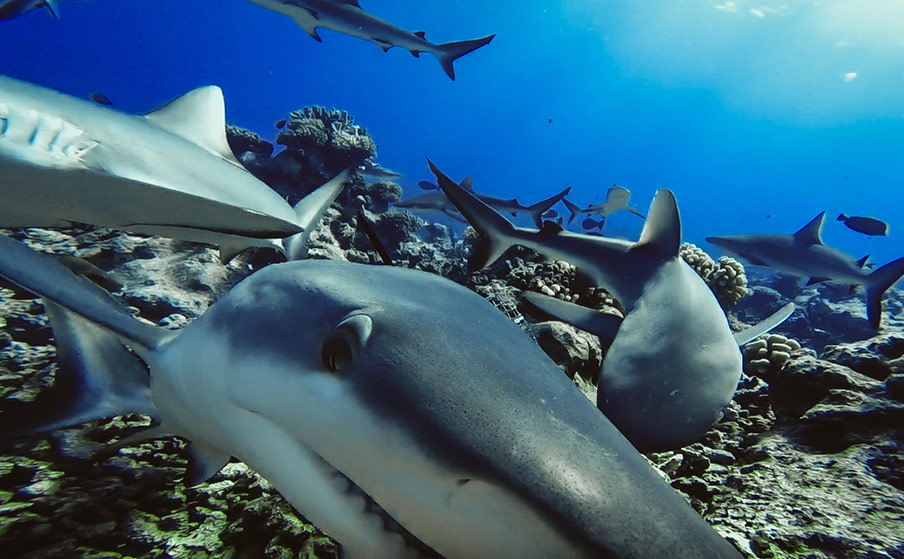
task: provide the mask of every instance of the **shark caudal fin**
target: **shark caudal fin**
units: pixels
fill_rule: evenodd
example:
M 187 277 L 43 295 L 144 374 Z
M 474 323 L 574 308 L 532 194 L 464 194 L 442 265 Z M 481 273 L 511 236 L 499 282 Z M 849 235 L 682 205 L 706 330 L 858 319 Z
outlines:
M 681 237 L 681 229 L 680 218 L 676 200 L 673 193 L 666 189 L 660 189 L 656 194 L 652 203 L 639 240 L 634 248 L 650 247 L 666 257 L 677 256 Z
M 553 206 L 563 199 L 570 191 L 572 187 L 568 187 L 558 194 L 530 206 L 525 210 L 532 218 L 537 228 L 542 228 L 543 222 L 542 216 Z
M 451 80 L 455 80 L 453 64 L 455 60 L 488 44 L 495 38 L 495 34 L 483 38 L 465 41 L 444 43 L 436 46 L 436 55 L 444 71 Z
M 56 341 L 59 367 L 54 386 L 39 396 L 34 402 L 5 410 L 0 417 L 0 433 L 9 436 L 39 433 L 92 420 L 132 412 L 153 414 L 154 408 L 149 396 L 150 383 L 146 367 L 123 344 L 124 339 L 140 357 L 147 358 L 153 350 L 171 337 L 171 333 L 138 321 L 121 305 L 99 286 L 74 272 L 56 258 L 36 252 L 25 245 L 0 235 L 0 275 L 34 293 L 43 296 Z
M 881 324 L 882 304 L 882 298 L 885 292 L 904 275 L 904 257 L 902 257 L 882 266 L 869 274 L 865 279 L 867 308 L 867 314 L 870 324 L 875 330 L 879 329 Z
M 294 208 L 296 215 L 296 224 L 301 228 L 301 232 L 282 240 L 288 260 L 299 260 L 307 257 L 308 243 L 310 236 L 321 220 L 326 211 L 344 188 L 345 183 L 349 181 L 355 171 L 354 167 L 348 167 L 332 179 L 319 187 L 297 202 Z
M 570 213 L 570 217 L 568 219 L 567 223 L 569 224 L 580 214 L 580 210 L 578 206 L 568 200 L 563 198 L 563 202 L 566 206 Z
M 428 158 L 428 163 L 432 171 L 436 175 L 439 186 L 461 213 L 480 235 L 480 241 L 474 246 L 468 267 L 472 270 L 478 270 L 483 268 L 500 257 L 512 244 L 511 238 L 515 231 L 515 227 L 499 213 L 457 184 L 444 174 Z

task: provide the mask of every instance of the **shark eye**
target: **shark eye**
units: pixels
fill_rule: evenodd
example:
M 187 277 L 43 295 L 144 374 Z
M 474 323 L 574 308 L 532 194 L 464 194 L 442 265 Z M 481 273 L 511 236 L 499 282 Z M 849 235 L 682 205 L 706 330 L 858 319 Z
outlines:
M 357 314 L 345 318 L 327 338 L 322 347 L 322 355 L 323 363 L 330 371 L 337 372 L 343 368 L 359 354 L 367 342 L 373 327 L 372 319 L 368 315 Z

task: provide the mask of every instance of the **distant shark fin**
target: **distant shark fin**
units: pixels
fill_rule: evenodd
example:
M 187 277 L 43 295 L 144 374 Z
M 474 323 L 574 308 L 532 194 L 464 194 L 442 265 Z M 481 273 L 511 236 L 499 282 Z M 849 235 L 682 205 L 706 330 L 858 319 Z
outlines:
M 862 268 L 867 266 L 869 258 L 872 255 L 868 254 L 858 260 L 856 264 L 858 268 Z
M 563 199 L 570 191 L 572 187 L 568 187 L 561 192 L 549 198 L 527 207 L 525 211 L 531 216 L 535 224 L 539 228 L 541 228 L 543 224 L 542 216 L 553 206 Z
M 568 219 L 567 223 L 571 223 L 581 212 L 580 208 L 576 205 L 568 200 L 563 198 L 563 202 L 566 206 L 570 213 L 570 217 Z
M 481 38 L 456 42 L 445 43 L 440 45 L 436 45 L 436 49 L 434 53 L 437 57 L 444 71 L 451 80 L 455 80 L 455 75 L 453 65 L 455 60 L 488 44 L 492 41 L 496 34 Z
M 904 256 L 882 266 L 869 274 L 866 278 L 865 284 L 866 288 L 867 310 L 867 316 L 871 326 L 877 331 L 881 325 L 882 303 L 882 298 L 886 290 L 899 280 L 904 273 Z
M 327 210 L 343 189 L 345 185 L 353 176 L 355 172 L 354 166 L 349 166 L 332 179 L 319 187 L 297 202 L 294 208 L 296 215 L 296 224 L 301 227 L 302 231 L 283 240 L 282 244 L 285 248 L 287 257 L 290 261 L 307 258 L 308 242 L 312 233 Z
M 189 464 L 186 470 L 184 480 L 185 485 L 189 487 L 197 485 L 206 481 L 222 469 L 230 460 L 231 456 L 209 446 L 192 441 L 188 444 Z
M 681 237 L 681 230 L 680 217 L 677 204 L 673 193 L 666 189 L 660 189 L 656 194 L 653 201 L 639 240 L 634 248 L 651 247 L 664 256 L 677 256 Z
M 196 144 L 212 154 L 218 156 L 240 167 L 241 165 L 229 147 L 225 130 L 225 104 L 222 91 L 218 86 L 205 86 L 193 90 L 171 101 L 165 105 L 145 115 L 146 119 L 159 127 L 184 138 Z
M 453 181 L 443 173 L 428 158 L 428 163 L 432 171 L 437 176 L 438 185 L 466 219 L 477 231 L 480 235 L 480 239 L 474 247 L 469 263 L 469 269 L 478 270 L 483 268 L 500 257 L 512 245 L 511 236 L 515 231 L 515 227 L 501 215 L 464 188 Z
M 755 325 L 733 334 L 734 339 L 739 346 L 743 346 L 758 337 L 774 329 L 782 323 L 793 314 L 795 307 L 794 303 L 788 303 L 767 318 Z
M 525 291 L 523 294 L 526 301 L 543 313 L 598 336 L 601 340 L 610 341 L 614 339 L 620 326 L 624 319 L 618 315 L 605 313 L 575 304 L 563 301 L 556 298 Z
M 632 213 L 642 218 L 645 218 L 645 215 L 641 213 L 638 209 L 632 206 L 626 206 L 624 209 L 631 213 Z
M 814 285 L 814 284 L 823 283 L 827 282 L 831 280 L 831 278 L 825 277 L 810 277 L 806 283 L 807 286 Z
M 804 243 L 808 245 L 818 244 L 822 244 L 821 235 L 821 231 L 825 214 L 825 210 L 814 218 L 806 225 L 795 233 L 793 235 L 795 242 Z

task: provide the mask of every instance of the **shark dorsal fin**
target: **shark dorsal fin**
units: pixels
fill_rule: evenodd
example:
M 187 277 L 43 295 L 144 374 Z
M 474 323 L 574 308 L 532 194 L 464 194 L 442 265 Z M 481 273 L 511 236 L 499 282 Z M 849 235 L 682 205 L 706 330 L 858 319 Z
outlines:
M 866 266 L 871 255 L 867 254 L 861 258 L 857 261 L 857 266 L 858 268 L 862 268 Z
M 808 245 L 822 244 L 821 235 L 821 231 L 825 214 L 825 210 L 814 218 L 806 225 L 795 233 L 793 235 L 796 242 L 804 243 Z
M 472 187 L 473 180 L 473 176 L 468 176 L 460 182 L 460 186 L 468 192 L 473 193 L 473 185 Z
M 225 128 L 225 105 L 222 90 L 216 86 L 208 86 L 195 89 L 177 98 L 163 106 L 145 115 L 146 119 L 157 126 L 192 142 L 213 154 L 239 165 L 227 142 Z
M 359 0 L 340 0 L 340 3 L 348 5 L 353 6 L 360 9 L 361 7 L 358 1 Z
M 675 198 L 672 192 L 666 189 L 660 189 L 655 196 L 639 240 L 636 247 L 653 247 L 661 254 L 669 256 L 677 256 L 681 237 L 681 228 L 679 212 Z
M 426 40 L 425 33 L 424 31 L 418 31 L 414 32 L 414 36 L 415 35 L 421 39 Z

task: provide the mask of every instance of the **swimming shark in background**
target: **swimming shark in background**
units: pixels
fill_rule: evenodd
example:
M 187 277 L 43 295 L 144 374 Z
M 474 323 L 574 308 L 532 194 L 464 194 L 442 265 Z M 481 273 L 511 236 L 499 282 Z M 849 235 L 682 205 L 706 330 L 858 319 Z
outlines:
M 59 19 L 59 13 L 57 5 L 58 0 L 4 0 L 0 2 L 0 20 L 6 20 L 21 16 L 32 11 L 43 8 L 47 10 L 55 19 Z
M 424 32 L 409 32 L 374 16 L 361 8 L 357 0 L 250 0 L 255 3 L 292 18 L 315 40 L 322 41 L 317 32 L 317 28 L 325 28 L 375 43 L 385 52 L 394 47 L 399 47 L 407 50 L 416 57 L 425 52 L 435 56 L 449 78 L 455 80 L 453 64 L 455 60 L 491 42 L 496 35 L 492 35 L 478 39 L 438 44 L 426 40 Z
M 474 193 L 472 185 L 472 178 L 468 177 L 460 183 L 466 189 L 485 203 L 501 213 L 507 213 L 514 217 L 522 213 L 528 214 L 538 227 L 542 226 L 544 215 L 570 192 L 570 187 L 551 197 L 529 206 L 525 206 L 519 203 L 517 199 L 506 199 L 484 194 Z M 438 186 L 428 181 L 420 181 L 418 184 L 421 189 L 436 191 L 414 196 L 394 203 L 395 207 L 406 209 L 415 213 L 427 213 L 436 212 L 443 213 L 459 221 L 467 222 L 444 193 L 438 190 Z
M 881 324 L 882 298 L 885 292 L 904 275 L 904 258 L 899 258 L 872 271 L 865 267 L 866 258 L 858 260 L 822 243 L 821 232 L 826 212 L 822 212 L 794 234 L 749 234 L 706 238 L 709 243 L 746 260 L 751 264 L 765 266 L 777 271 L 801 278 L 808 278 L 810 283 L 831 282 L 843 285 L 863 285 L 866 289 L 867 315 L 871 326 L 878 331 Z
M 6 76 L 0 78 L 0 213 L 0 227 L 67 227 L 80 223 L 119 228 L 137 233 L 166 236 L 218 245 L 225 260 L 249 246 L 266 246 L 284 251 L 281 239 L 302 231 L 307 207 L 294 209 L 282 198 L 238 163 L 226 142 L 223 92 L 216 86 L 198 88 L 143 116 L 129 114 Z
M 192 463 L 186 480 L 200 483 L 236 456 L 272 483 L 300 513 L 342 544 L 344 558 L 413 558 L 426 545 L 449 559 L 480 557 L 664 557 L 736 559 L 741 556 L 693 511 L 522 330 L 478 295 L 442 277 L 409 269 L 318 260 L 274 264 L 250 276 L 181 331 L 170 331 L 138 321 L 108 293 L 55 260 L 9 238 L 0 238 L 0 275 L 52 301 L 53 323 L 64 358 L 57 380 L 68 387 L 0 415 L 0 430 L 6 436 L 31 434 L 135 410 L 150 414 L 159 426 L 130 438 L 130 443 L 174 434 L 189 439 Z
M 588 229 L 595 227 L 602 229 L 605 222 L 605 218 L 618 211 L 625 210 L 643 218 L 644 216 L 639 210 L 632 206 L 628 205 L 631 195 L 628 189 L 615 185 L 608 189 L 606 200 L 598 204 L 592 205 L 582 209 L 568 200 L 563 200 L 571 215 L 568 220 L 569 224 L 579 215 L 584 215 L 591 216 L 598 215 L 602 217 L 602 220 L 594 223 L 593 227 L 584 227 Z

